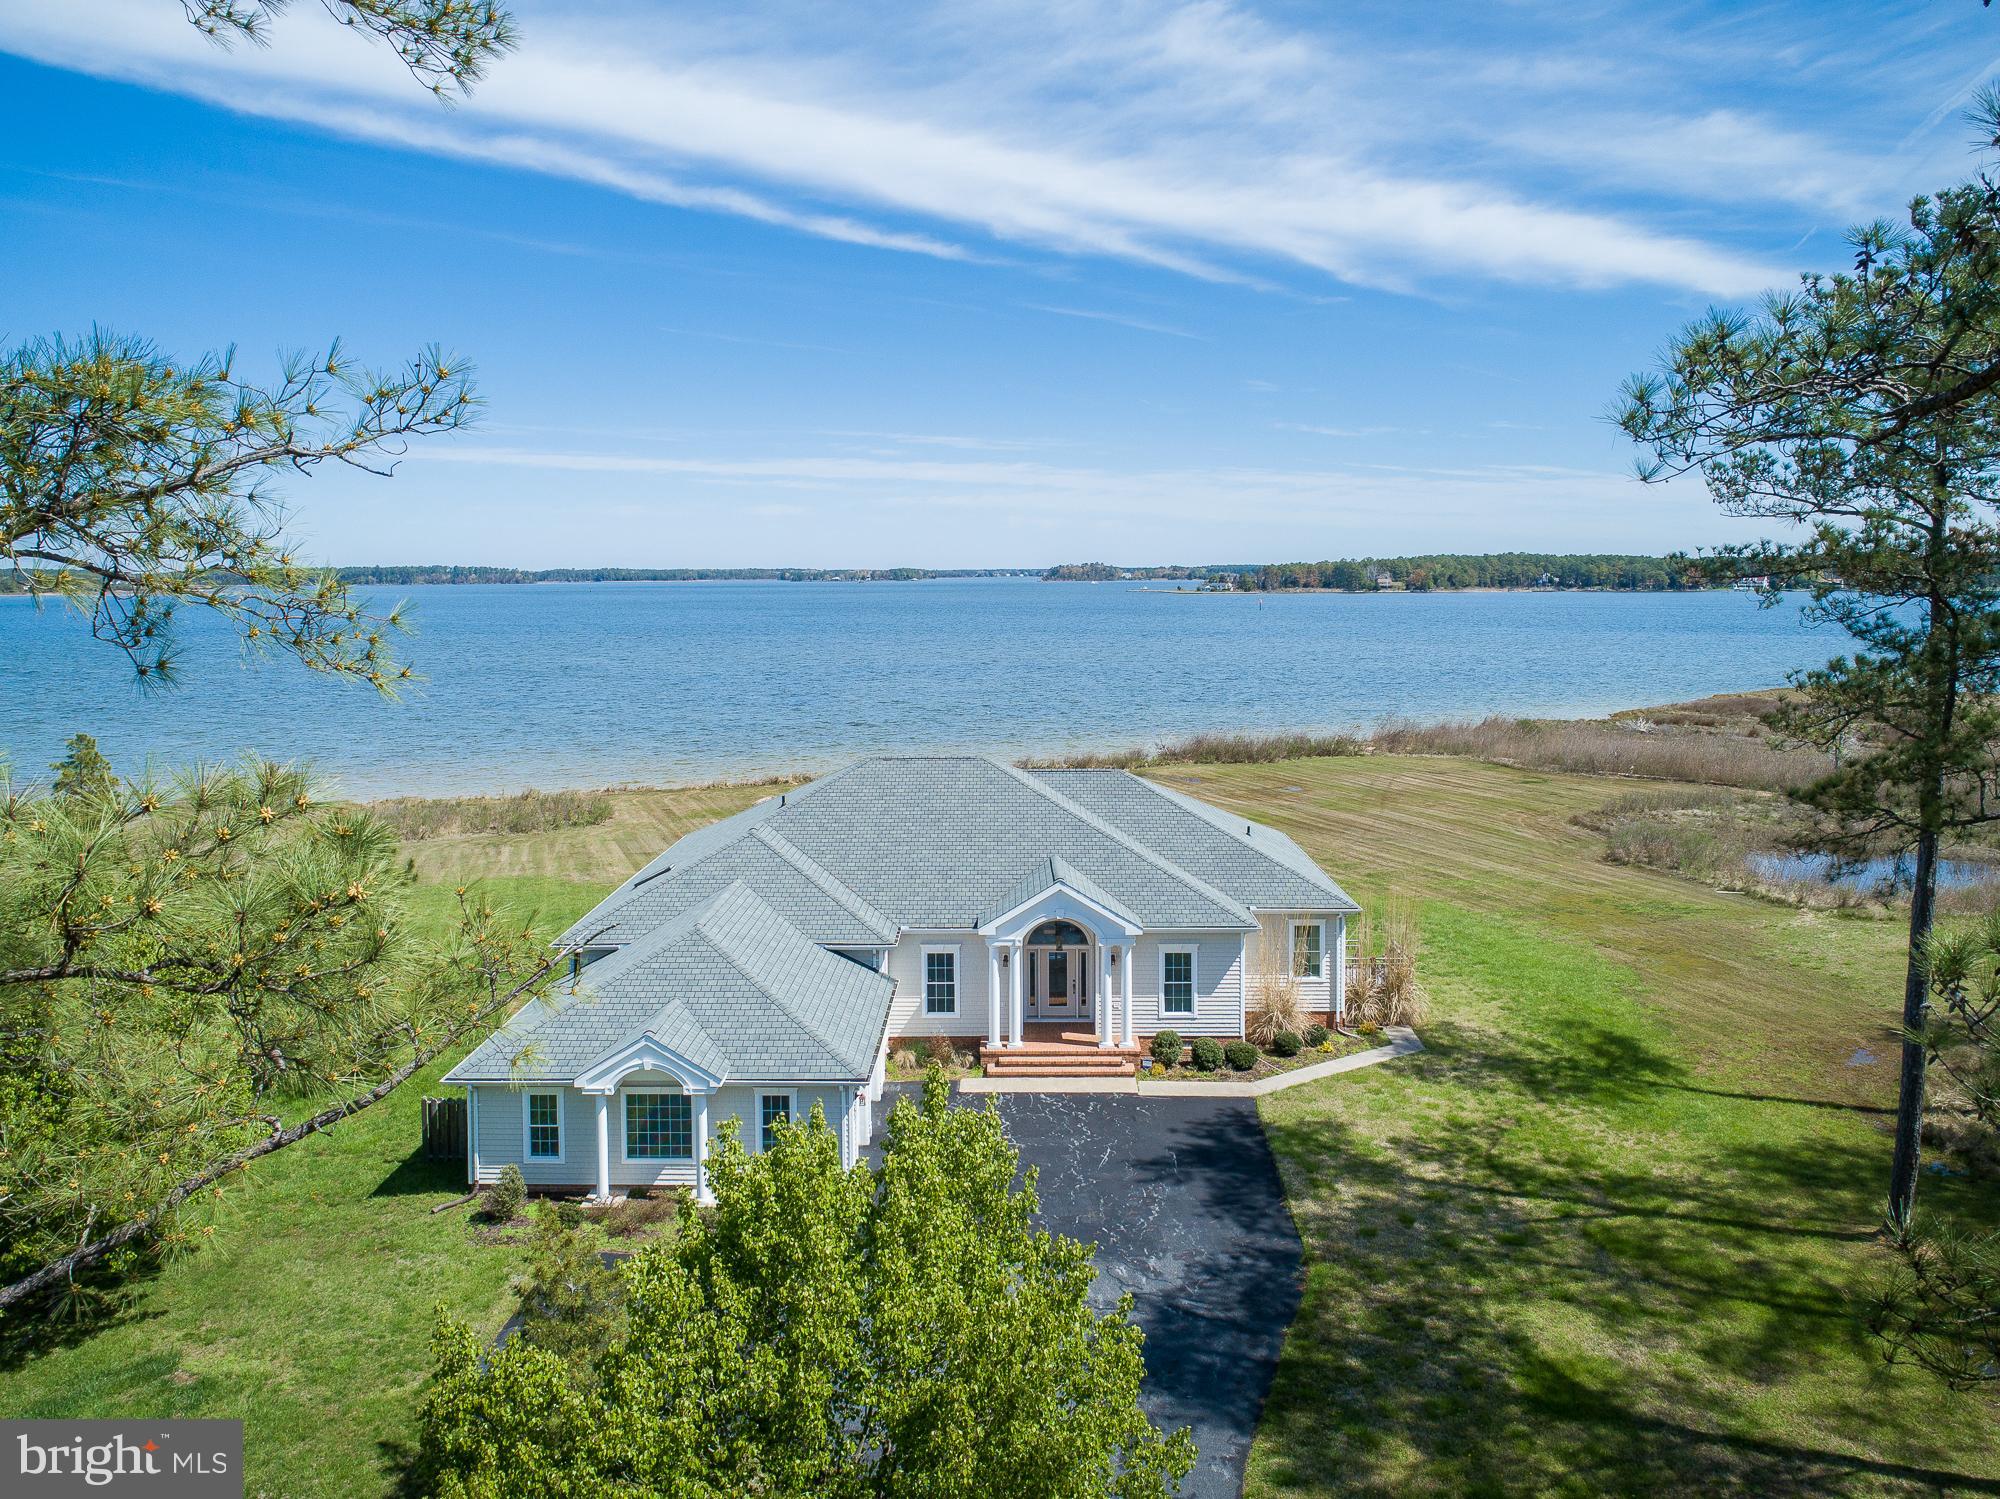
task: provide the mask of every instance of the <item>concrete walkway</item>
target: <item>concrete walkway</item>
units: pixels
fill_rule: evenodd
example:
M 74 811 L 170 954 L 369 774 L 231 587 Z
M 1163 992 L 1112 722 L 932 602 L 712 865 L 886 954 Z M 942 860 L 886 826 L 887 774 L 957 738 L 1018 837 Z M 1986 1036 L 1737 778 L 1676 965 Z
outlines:
M 1057 1094 L 1061 1093 L 1141 1095 L 1151 1097 L 1253 1098 L 1376 1064 L 1424 1050 L 1422 1042 L 1409 1027 L 1384 1027 L 1387 1044 L 1253 1081 L 1209 1080 L 1149 1080 L 1143 1073 L 1136 1078 L 986 1077 L 960 1079 L 955 1086 L 961 1092 L 969 1094 Z

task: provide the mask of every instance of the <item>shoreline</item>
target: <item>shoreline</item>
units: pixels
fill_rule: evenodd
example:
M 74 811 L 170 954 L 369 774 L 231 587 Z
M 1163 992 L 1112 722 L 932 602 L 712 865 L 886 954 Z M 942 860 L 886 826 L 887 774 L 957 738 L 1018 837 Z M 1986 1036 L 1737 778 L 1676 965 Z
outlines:
M 1468 730 L 1490 722 L 1546 724 L 1560 728 L 1591 727 L 1634 736 L 1635 741 L 1652 736 L 1652 730 L 1633 727 L 1651 714 L 1666 719 L 1717 704 L 1740 704 L 1773 698 L 1786 688 L 1766 684 L 1722 690 L 1680 703 L 1617 707 L 1594 714 L 1525 714 L 1494 712 L 1478 716 L 1414 721 L 1387 717 L 1370 725 L 1311 728 L 1192 730 L 1165 736 L 1130 736 L 1098 742 L 1036 747 L 911 746 L 899 752 L 910 754 L 990 754 L 1014 764 L 1056 766 L 1075 761 L 1144 755 L 1143 764 L 1204 764 L 1201 753 L 1183 757 L 1173 752 L 1210 741 L 1231 740 L 1254 746 L 1287 741 L 1350 741 L 1366 747 L 1385 734 L 1400 731 Z M 389 804 L 507 801 L 537 795 L 629 796 L 768 786 L 775 790 L 804 783 L 868 755 L 898 752 L 860 746 L 845 752 L 798 756 L 785 766 L 746 765 L 740 773 L 693 774 L 686 777 L 633 777 L 584 785 L 546 779 L 494 789 L 476 784 L 453 789 L 404 790 L 357 796 L 338 786 L 338 777 L 328 777 L 339 800 L 373 808 Z M 1223 756 L 1206 763 L 1246 763 Z M 1360 747 L 1357 757 L 1377 751 Z

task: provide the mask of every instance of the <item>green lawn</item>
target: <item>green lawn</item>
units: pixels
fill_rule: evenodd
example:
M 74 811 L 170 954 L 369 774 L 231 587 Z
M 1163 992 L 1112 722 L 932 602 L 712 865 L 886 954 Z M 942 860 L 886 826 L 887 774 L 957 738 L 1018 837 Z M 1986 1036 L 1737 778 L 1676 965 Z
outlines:
M 1261 1101 L 1308 1257 L 1307 1289 L 1253 1453 L 1251 1493 L 1853 1493 L 2000 1490 L 1994 1402 L 1946 1393 L 1919 1372 L 1885 1369 L 1858 1325 L 1853 1303 L 1881 1262 L 1872 1235 L 1885 1185 L 1899 974 L 1895 923 L 1816 917 L 1597 861 L 1594 839 L 1567 823 L 1568 812 L 1615 794 L 1615 785 L 1448 761 L 1329 761 L 1268 767 L 1205 767 L 1187 789 L 1284 823 L 1369 903 L 1391 895 L 1418 902 L 1435 1011 L 1421 1056 Z M 1992 1222 L 1996 1195 L 1925 1178 L 1926 1200 Z M 1875 1064 L 1846 1065 L 1865 1045 Z
M 1599 860 L 1597 839 L 1568 821 L 1627 786 L 1446 760 L 1379 757 L 1165 771 L 1163 779 L 1288 828 L 1368 905 L 1394 895 L 1418 907 L 1435 1010 L 1424 1055 L 1271 1096 L 1262 1106 L 1309 1255 L 1307 1291 L 1252 1458 L 1252 1493 L 1331 1492 L 1842 1492 L 2000 1490 L 1993 1402 L 1945 1394 L 1918 1373 L 1882 1369 L 1850 1305 L 1878 1261 L 1871 1234 L 1885 1177 L 1899 960 L 1893 923 L 1802 914 Z M 458 1172 L 416 1160 L 418 1084 L 322 1137 L 259 1163 L 228 1196 L 213 1244 L 144 1282 L 127 1317 L 0 1375 L 0 1409 L 21 1417 L 136 1413 L 246 1418 L 251 1494 L 377 1495 L 392 1487 L 422 1375 L 433 1303 L 497 1327 L 516 1250 L 486 1241 L 464 1211 L 428 1212 L 458 1194 Z M 690 793 L 621 793 L 607 825 L 513 838 L 485 834 L 415 845 L 429 915 L 448 920 L 451 881 L 490 871 L 494 892 L 560 926 L 677 832 L 767 793 L 736 788 Z M 1990 1219 L 1995 1194 L 1925 1177 L 1926 1200 Z

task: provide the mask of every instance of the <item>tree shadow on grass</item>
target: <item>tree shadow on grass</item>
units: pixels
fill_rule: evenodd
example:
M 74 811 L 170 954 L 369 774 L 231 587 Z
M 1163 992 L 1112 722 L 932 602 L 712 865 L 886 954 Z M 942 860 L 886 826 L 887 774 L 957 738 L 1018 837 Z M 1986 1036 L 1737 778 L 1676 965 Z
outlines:
M 1896 1111 L 1893 1107 L 1830 1099 L 1821 1099 L 1710 1088 L 1679 1081 L 1660 1081 L 1652 1085 L 1688 1093 L 1723 1099 L 1760 1103 L 1769 1103 L 1874 1116 L 1893 1117 Z
M 400 1438 L 389 1438 L 376 1441 L 378 1465 L 388 1486 L 387 1493 L 395 1499 L 422 1499 L 426 1491 L 419 1476 L 417 1444 Z
M 465 1162 L 460 1158 L 440 1159 L 426 1158 L 420 1145 L 403 1159 L 375 1186 L 370 1195 L 375 1198 L 411 1195 L 463 1194 L 467 1191 Z
M 1267 1110 L 1266 1127 L 1294 1190 L 1293 1206 L 1308 1245 L 1307 1292 L 1265 1414 L 1257 1475 L 1274 1487 L 1361 1493 L 1651 1493 L 1669 1485 L 1702 1493 L 1831 1494 L 1928 1491 L 1940 1485 L 2000 1494 L 2000 1466 L 1969 1433 L 1969 1411 L 1881 1366 L 1856 1310 L 1883 1162 L 1875 1140 L 1832 1114 L 1770 1106 L 1768 1115 L 1706 1117 L 1682 1109 L 1664 1117 L 1643 1095 L 1684 1081 L 1684 1069 L 1643 1042 L 1578 1025 L 1574 1059 L 1551 1055 L 1548 1037 L 1459 1033 L 1397 1074 L 1386 1095 L 1357 1110 L 1354 1093 L 1304 1093 Z
M 9 1372 L 45 1354 L 83 1344 L 115 1325 L 153 1321 L 161 1315 L 140 1293 L 159 1275 L 163 1265 L 157 1253 L 144 1249 L 115 1271 L 100 1269 L 80 1277 L 75 1292 L 22 1305 L 0 1319 L 0 1372 Z M 177 1367 L 178 1355 L 167 1355 L 165 1374 Z

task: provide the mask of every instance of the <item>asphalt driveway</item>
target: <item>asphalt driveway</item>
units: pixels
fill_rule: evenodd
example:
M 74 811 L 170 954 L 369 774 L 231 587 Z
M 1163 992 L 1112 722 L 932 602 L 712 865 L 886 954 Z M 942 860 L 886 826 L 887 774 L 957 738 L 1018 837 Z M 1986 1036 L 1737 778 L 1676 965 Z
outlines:
M 1127 1290 L 1135 1297 L 1134 1316 L 1146 1333 L 1143 1407 L 1164 1427 L 1191 1426 L 1201 1455 L 1181 1492 L 1196 1499 L 1232 1499 L 1241 1492 L 1249 1446 L 1301 1293 L 1301 1248 L 1252 1099 L 1073 1094 L 1002 1094 L 960 1099 L 968 1106 L 994 1099 L 1024 1162 L 1038 1167 L 1042 1221 L 1053 1230 L 1095 1243 L 1098 1272 L 1092 1299 L 1106 1310 Z

